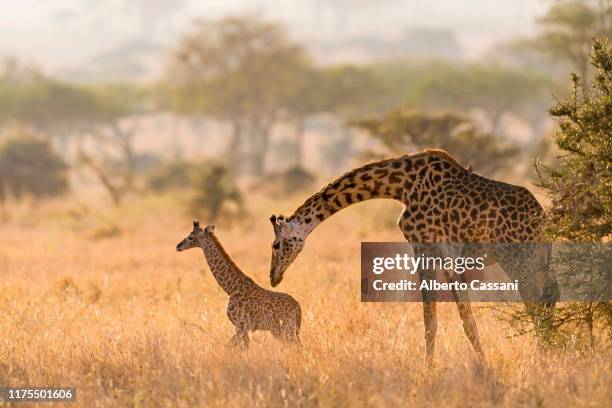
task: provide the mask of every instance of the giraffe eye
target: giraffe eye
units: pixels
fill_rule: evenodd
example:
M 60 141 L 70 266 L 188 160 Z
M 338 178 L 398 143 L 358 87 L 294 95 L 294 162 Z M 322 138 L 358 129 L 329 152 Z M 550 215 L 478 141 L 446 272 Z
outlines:
M 191 242 L 194 238 L 194 237 L 190 235 L 189 237 L 188 235 L 188 238 Z

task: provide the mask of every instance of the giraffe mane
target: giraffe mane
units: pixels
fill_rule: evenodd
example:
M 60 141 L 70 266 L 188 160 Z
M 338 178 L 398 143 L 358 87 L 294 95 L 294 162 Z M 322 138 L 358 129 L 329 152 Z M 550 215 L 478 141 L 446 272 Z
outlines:
M 242 273 L 242 271 L 231 257 L 227 252 L 214 233 L 210 233 L 209 235 L 217 247 L 221 254 L 230 264 L 233 268 Z
M 466 168 L 460 164 L 456 158 L 445 150 L 437 148 L 427 148 L 422 152 L 417 154 L 421 154 L 425 155 L 426 154 L 430 154 L 446 159 L 464 169 Z
M 434 155 L 448 161 L 462 169 L 468 170 L 458 162 L 456 158 L 445 150 L 436 148 L 428 148 L 423 151 L 390 158 L 387 158 L 367 163 L 362 166 L 353 169 L 341 175 L 310 196 L 303 204 L 296 209 L 292 215 L 286 218 L 286 221 L 289 222 L 294 219 L 296 215 L 304 208 L 308 206 L 314 200 L 318 198 L 331 188 L 333 189 L 340 181 L 361 169 L 363 169 L 371 166 L 382 165 L 388 162 L 398 160 L 429 155 Z M 324 205 L 327 201 L 323 201 Z

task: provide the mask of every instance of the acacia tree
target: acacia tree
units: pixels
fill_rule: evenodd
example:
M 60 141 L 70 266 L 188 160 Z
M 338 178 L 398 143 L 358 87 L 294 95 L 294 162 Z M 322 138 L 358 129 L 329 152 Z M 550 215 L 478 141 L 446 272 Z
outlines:
M 555 2 L 544 16 L 538 19 L 539 33 L 535 38 L 525 41 L 524 44 L 550 57 L 553 61 L 568 62 L 585 82 L 589 76 L 590 54 L 593 37 L 608 38 L 612 35 L 612 6 L 608 0 L 568 0 Z
M 389 90 L 387 86 L 371 67 L 363 67 L 351 65 L 340 65 L 321 68 L 321 92 L 326 110 L 335 114 L 345 120 L 352 120 L 360 117 L 384 112 L 388 107 Z
M 228 152 L 234 157 L 234 162 L 238 165 L 241 153 L 247 153 L 254 173 L 259 176 L 264 170 L 265 158 L 269 147 L 271 129 L 280 118 L 289 95 L 295 96 L 296 78 L 306 60 L 302 47 L 289 39 L 283 26 L 252 16 L 240 16 L 211 21 L 199 20 L 193 31 L 184 36 L 172 54 L 167 79 L 173 92 L 171 106 L 182 112 L 210 115 L 229 124 L 232 128 Z M 242 152 L 246 144 L 248 151 Z
M 296 80 L 294 89 L 296 94 L 289 96 L 285 102 L 285 106 L 289 121 L 293 123 L 294 129 L 295 159 L 295 169 L 299 169 L 303 171 L 304 165 L 304 143 L 306 122 L 309 117 L 327 109 L 326 102 L 323 96 L 323 89 L 322 85 L 323 79 L 321 71 L 309 65 L 304 65 L 299 71 Z
M 134 190 L 137 159 L 137 155 L 133 147 L 134 139 L 139 126 L 139 122 L 148 109 L 145 91 L 141 88 L 125 84 L 109 84 L 102 86 L 98 86 L 87 89 L 93 96 L 96 103 L 95 107 L 87 116 L 88 121 L 81 129 L 81 133 L 79 137 L 79 159 L 81 164 L 91 170 L 111 197 L 115 205 L 120 204 L 125 194 Z M 92 141 L 96 148 L 96 155 L 92 154 L 85 146 L 88 140 Z M 105 154 L 109 148 L 115 152 Z
M 288 118 L 295 126 L 295 136 L 297 168 L 303 167 L 303 148 L 305 125 L 306 120 L 313 115 L 326 112 L 331 113 L 344 122 L 365 115 L 381 112 L 387 98 L 388 93 L 384 83 L 375 75 L 370 68 L 347 65 L 332 66 L 319 68 L 306 65 L 298 72 L 292 94 L 288 94 L 285 106 Z M 345 141 L 350 143 L 351 139 L 350 135 L 346 134 Z
M 466 66 L 454 66 L 444 64 L 435 66 L 415 86 L 412 97 L 428 106 L 437 108 L 461 110 L 480 109 L 486 113 L 490 122 L 490 129 L 492 133 L 500 133 L 500 120 L 505 113 L 513 113 L 526 119 L 538 130 L 538 121 L 545 117 L 545 112 L 550 96 L 551 82 L 544 76 L 533 71 L 525 71 L 493 66 L 487 66 L 475 64 Z
M 607 41 L 595 41 L 591 58 L 592 64 L 596 72 L 595 79 L 590 91 L 582 89 L 580 76 L 572 75 L 573 93 L 569 99 L 560 101 L 550 111 L 551 115 L 560 121 L 554 140 L 562 153 L 562 159 L 558 167 L 547 171 L 544 186 L 553 198 L 553 203 L 549 233 L 554 236 L 575 241 L 599 241 L 607 239 L 612 232 L 612 60 L 612 49 Z
M 196 192 L 191 202 L 190 210 L 192 214 L 200 215 L 213 222 L 226 213 L 244 213 L 242 196 L 238 187 L 231 173 L 226 166 L 216 163 L 203 163 L 196 168 L 193 181 L 196 186 Z M 234 211 L 230 210 L 233 205 Z
M 480 173 L 491 174 L 507 165 L 509 159 L 518 153 L 517 147 L 501 140 L 490 133 L 481 132 L 471 123 L 470 119 L 455 112 L 442 112 L 428 113 L 415 109 L 399 109 L 390 112 L 382 118 L 376 118 L 364 119 L 352 122 L 354 126 L 368 132 L 370 136 L 381 142 L 387 153 L 396 154 L 403 154 L 408 151 L 430 147 L 445 149 L 454 155 L 463 163 L 471 163 Z

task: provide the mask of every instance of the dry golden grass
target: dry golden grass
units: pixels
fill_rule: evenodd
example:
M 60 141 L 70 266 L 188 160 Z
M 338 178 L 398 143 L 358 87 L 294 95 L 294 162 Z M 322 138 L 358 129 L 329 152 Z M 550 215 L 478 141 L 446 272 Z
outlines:
M 329 220 L 311 235 L 302 255 L 287 273 L 279 289 L 291 294 L 303 305 L 302 350 L 285 350 L 267 333 L 255 333 L 249 351 L 240 353 L 224 347 L 234 330 L 224 313 L 227 297 L 215 283 L 199 250 L 178 254 L 173 248 L 190 230 L 190 218 L 180 211 L 181 204 L 170 198 L 133 200 L 118 210 L 62 203 L 47 205 L 30 212 L 14 213 L 12 218 L 0 231 L 0 384 L 15 386 L 76 386 L 79 406 L 378 406 L 611 406 L 611 352 L 606 347 L 589 356 L 568 350 L 555 353 L 538 351 L 532 338 L 518 338 L 488 310 L 476 310 L 481 337 L 487 356 L 487 367 L 477 365 L 453 304 L 440 304 L 435 368 L 426 367 L 420 304 L 361 304 L 359 298 L 359 246 L 361 240 L 402 240 L 392 223 L 400 209 L 392 202 L 372 202 L 354 207 Z M 259 283 L 267 287 L 272 230 L 267 220 L 272 208 L 289 212 L 301 198 L 277 204 L 260 197 L 247 222 L 230 227 L 217 223 L 218 236 L 239 265 Z

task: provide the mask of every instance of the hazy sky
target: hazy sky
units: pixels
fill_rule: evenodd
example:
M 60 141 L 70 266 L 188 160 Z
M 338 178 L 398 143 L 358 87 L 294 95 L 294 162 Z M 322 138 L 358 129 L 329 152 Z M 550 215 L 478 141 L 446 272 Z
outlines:
M 407 29 L 425 27 L 450 29 L 456 32 L 462 45 L 467 48 L 468 56 L 476 56 L 496 41 L 533 31 L 533 19 L 546 10 L 550 2 L 545 0 L 267 0 L 34 0 L 0 0 L 0 55 L 12 55 L 51 70 L 80 64 L 89 58 L 137 38 L 152 37 L 158 43 L 170 45 L 189 27 L 189 22 L 198 17 L 217 17 L 222 15 L 251 12 L 282 21 L 289 26 L 292 34 L 301 41 L 316 42 L 360 36 L 375 36 L 383 38 L 392 38 Z

